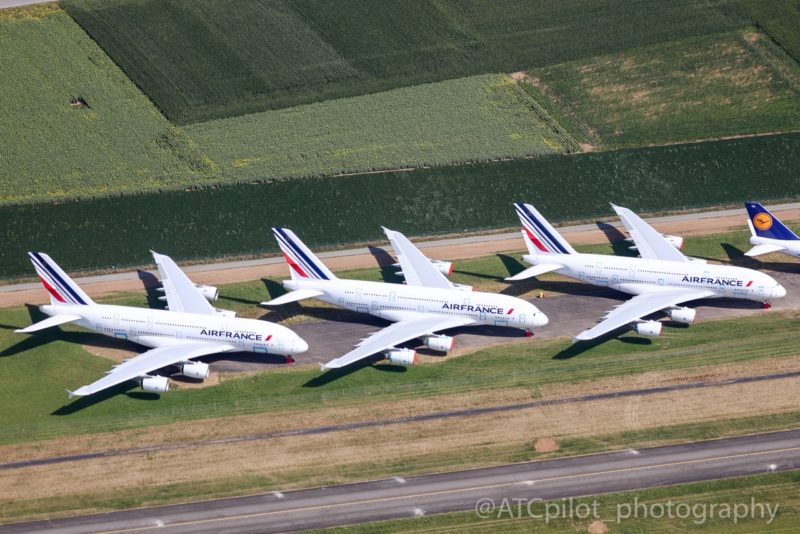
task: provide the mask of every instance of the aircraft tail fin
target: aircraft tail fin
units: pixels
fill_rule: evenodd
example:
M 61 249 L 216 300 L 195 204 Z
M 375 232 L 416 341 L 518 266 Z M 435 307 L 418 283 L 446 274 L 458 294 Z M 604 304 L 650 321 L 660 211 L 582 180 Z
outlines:
M 308 280 L 312 279 L 321 280 L 333 280 L 337 278 L 318 258 L 292 231 L 287 228 L 273 228 L 273 232 L 278 242 L 280 248 L 290 268 L 290 273 L 293 280 Z
M 519 203 L 514 203 L 515 209 L 520 220 L 527 238 L 526 243 L 531 254 L 575 254 L 576 252 L 571 246 L 533 206 L 529 204 Z
M 42 283 L 50 295 L 51 304 L 62 304 L 89 305 L 94 303 L 84 291 L 45 253 L 37 252 L 29 252 L 29 256 Z
M 771 213 L 758 202 L 745 202 L 745 206 L 748 212 L 749 219 L 748 220 L 752 235 L 758 237 L 782 240 L 800 240 L 798 236 L 784 225 L 778 218 Z

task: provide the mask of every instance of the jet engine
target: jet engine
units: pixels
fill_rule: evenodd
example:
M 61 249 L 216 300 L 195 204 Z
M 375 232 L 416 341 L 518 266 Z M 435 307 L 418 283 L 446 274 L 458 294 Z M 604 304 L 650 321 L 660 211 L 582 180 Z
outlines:
M 156 393 L 166 393 L 169 389 L 169 380 L 167 377 L 157 376 L 148 376 L 141 379 L 141 387 L 145 392 Z
M 450 276 L 453 270 L 453 266 L 452 262 L 450 262 L 439 260 L 432 260 L 428 259 L 434 268 L 446 276 Z M 404 274 L 402 270 L 396 271 L 396 275 L 404 277 Z M 396 263 L 391 266 L 398 268 L 400 267 L 400 263 Z
M 454 340 L 452 337 L 444 335 L 437 335 L 435 336 L 428 336 L 423 339 L 424 345 L 428 348 L 435 351 L 447 353 L 454 347 Z
M 195 284 L 195 286 L 202 295 L 203 297 L 212 302 L 217 300 L 219 292 L 217 287 L 199 284 Z
M 416 362 L 416 352 L 413 350 L 405 348 L 401 349 L 396 348 L 385 351 L 384 353 L 389 362 L 393 364 L 404 365 L 414 365 Z
M 674 247 L 679 250 L 683 250 L 684 242 L 683 237 L 666 234 L 662 234 L 665 239 Z
M 635 324 L 634 329 L 637 334 L 650 337 L 656 337 L 661 335 L 662 327 L 662 323 L 658 321 L 644 321 Z
M 668 313 L 670 320 L 678 323 L 687 324 L 691 324 L 694 322 L 696 314 L 696 310 L 686 307 L 680 307 L 676 308 L 670 309 Z
M 199 362 L 186 362 L 181 367 L 181 373 L 185 376 L 192 378 L 199 379 L 203 380 L 207 378 L 209 374 L 209 365 L 205 363 Z
M 452 273 L 453 269 L 453 265 L 452 262 L 445 261 L 439 260 L 429 260 L 434 267 L 440 272 L 444 275 L 449 277 Z

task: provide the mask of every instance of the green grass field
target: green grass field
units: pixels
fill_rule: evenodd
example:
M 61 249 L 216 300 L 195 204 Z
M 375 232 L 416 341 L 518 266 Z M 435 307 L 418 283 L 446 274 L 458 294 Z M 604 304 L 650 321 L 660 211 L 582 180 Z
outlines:
M 150 263 L 149 249 L 158 250 L 181 261 L 278 252 L 270 227 L 289 226 L 311 247 L 339 247 L 347 244 L 384 241 L 381 224 L 413 236 L 455 233 L 490 228 L 515 228 L 518 224 L 511 203 L 522 200 L 534 203 L 551 222 L 612 217 L 609 201 L 643 212 L 725 205 L 740 206 L 743 199 L 785 199 L 800 196 L 796 154 L 800 152 L 800 133 L 725 141 L 520 160 L 323 179 L 313 179 L 94 200 L 77 203 L 17 206 L 0 209 L 0 278 L 31 277 L 27 250 L 44 250 L 69 272 L 142 265 Z
M 536 3 L 514 0 L 499 3 L 482 0 L 419 0 L 386 3 L 380 0 L 352 0 L 334 3 L 315 0 L 276 0 L 265 3 L 238 3 L 233 1 L 157 2 L 150 0 L 69 0 L 62 5 L 169 118 L 183 124 L 485 73 L 515 71 L 642 45 L 743 27 L 749 22 L 725 0 L 702 3 L 684 0 L 661 4 L 643 1 L 614 0 L 600 4 L 591 0 L 549 1 Z
M 369 95 L 191 125 L 184 128 L 184 132 L 206 150 L 227 180 L 237 182 L 275 178 L 322 176 L 331 174 L 491 160 L 502 157 L 524 157 L 580 151 L 578 143 L 508 76 L 486 75 L 418 86 Z
M 529 74 L 535 85 L 553 99 L 582 129 L 585 136 L 602 149 L 665 143 L 695 139 L 800 129 L 800 65 L 764 34 L 749 30 L 670 42 L 533 70 Z
M 206 159 L 182 137 L 147 99 L 67 15 L 52 5 L 45 7 L 5 11 L 0 17 L 0 47 L 3 51 L 3 74 L 0 84 L 3 99 L 0 105 L 0 128 L 4 140 L 0 163 L 0 205 L 35 200 L 52 202 L 79 196 L 89 197 L 170 188 L 213 174 L 213 169 L 206 166 Z M 87 106 L 73 106 L 71 100 L 83 98 Z
M 785 50 L 795 61 L 800 62 L 800 34 L 796 31 L 800 23 L 800 10 L 794 0 L 774 0 L 767 2 L 756 0 L 739 0 L 736 5 L 752 22 L 757 27 L 766 32 L 775 43 Z

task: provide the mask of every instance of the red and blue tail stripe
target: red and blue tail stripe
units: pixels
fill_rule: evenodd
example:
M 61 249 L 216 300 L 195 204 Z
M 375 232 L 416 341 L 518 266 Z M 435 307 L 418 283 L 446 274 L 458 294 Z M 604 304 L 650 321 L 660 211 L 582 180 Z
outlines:
M 575 253 L 574 249 L 560 235 L 534 207 L 529 204 L 519 203 L 515 203 L 514 206 L 524 229 L 528 237 L 537 249 L 543 253 L 562 254 L 568 254 Z
M 292 231 L 286 228 L 273 228 L 273 232 L 277 240 L 283 254 L 290 267 L 292 276 L 294 278 L 325 280 L 331 280 L 336 278 L 333 274 L 303 243 Z
M 51 297 L 51 302 L 58 303 L 84 305 L 92 304 L 93 302 L 69 276 L 46 254 L 38 252 L 29 252 L 29 256 L 40 279 Z

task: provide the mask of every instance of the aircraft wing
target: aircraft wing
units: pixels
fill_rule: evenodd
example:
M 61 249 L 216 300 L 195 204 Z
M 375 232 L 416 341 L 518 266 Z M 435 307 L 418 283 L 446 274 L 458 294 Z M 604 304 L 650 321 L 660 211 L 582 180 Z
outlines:
M 323 365 L 322 368 L 340 368 L 370 356 L 391 348 L 406 341 L 446 329 L 473 324 L 473 320 L 466 318 L 430 316 L 420 315 L 419 318 L 396 322 L 364 339 L 350 352 Z
M 786 247 L 781 245 L 771 244 L 761 244 L 753 247 L 747 252 L 743 255 L 751 257 L 781 251 L 786 249 Z
M 70 397 L 90 395 L 129 380 L 140 377 L 160 368 L 170 365 L 206 355 L 236 350 L 231 346 L 207 343 L 188 343 L 177 345 L 171 345 L 155 348 L 129 359 L 115 366 L 103 378 L 69 393 Z
M 618 328 L 637 321 L 643 317 L 656 312 L 679 304 L 688 301 L 712 296 L 714 292 L 698 290 L 659 290 L 651 292 L 641 293 L 613 309 L 595 326 L 582 332 L 573 338 L 577 340 L 590 340 L 601 336 Z
M 212 315 L 217 315 L 216 311 L 185 274 L 174 262 L 170 257 L 151 251 L 155 262 L 158 268 L 161 280 L 165 293 L 169 310 L 173 311 Z
M 392 246 L 400 264 L 407 285 L 449 289 L 453 287 L 449 280 L 431 264 L 429 260 L 401 233 L 382 227 Z
M 629 209 L 612 204 L 613 208 L 620 218 L 633 240 L 642 258 L 685 262 L 690 260 L 673 246 L 659 233 L 637 215 Z

